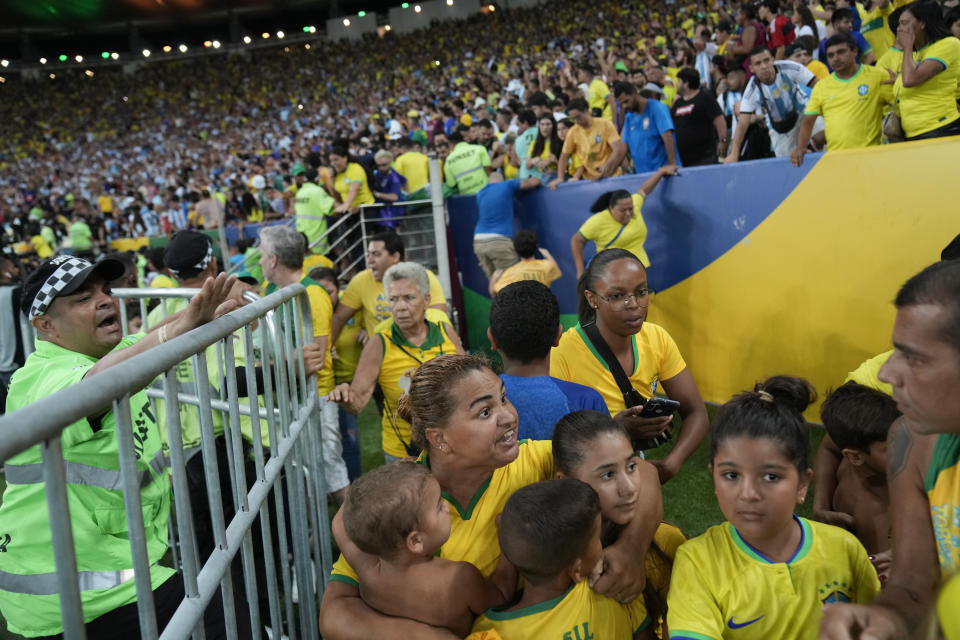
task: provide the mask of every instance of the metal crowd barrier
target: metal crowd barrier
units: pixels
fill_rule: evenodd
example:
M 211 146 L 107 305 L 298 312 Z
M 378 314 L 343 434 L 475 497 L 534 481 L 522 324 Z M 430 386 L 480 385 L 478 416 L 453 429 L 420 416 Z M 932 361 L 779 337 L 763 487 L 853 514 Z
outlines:
M 131 422 L 130 395 L 151 385 L 159 375 L 163 392 L 148 390 L 148 395 L 164 401 L 167 429 L 179 552 L 173 564 L 182 572 L 185 595 L 160 639 L 204 638 L 203 613 L 220 588 L 228 638 L 237 638 L 237 615 L 248 615 L 254 638 L 262 638 L 266 626 L 272 638 L 319 638 L 316 619 L 332 561 L 327 506 L 322 467 L 318 396 L 315 376 L 306 376 L 302 355 L 297 346 L 313 339 L 300 328 L 313 326 L 304 287 L 296 283 L 234 311 L 36 403 L 0 418 L 0 461 L 39 444 L 43 449 L 43 474 L 49 512 L 64 635 L 67 640 L 86 639 L 60 436 L 65 427 L 111 404 L 115 415 L 123 492 L 128 524 L 142 638 L 158 638 Z M 179 411 L 181 403 L 198 407 L 207 496 L 189 495 Z M 190 359 L 194 381 L 209 380 L 205 350 L 215 344 L 223 361 L 221 398 L 213 398 L 208 384 L 195 384 L 196 394 L 184 393 L 176 381 L 175 366 Z M 195 499 L 208 500 L 216 546 L 208 558 L 199 558 L 190 503 Z M 225 412 L 224 427 L 231 481 L 229 488 L 220 486 L 212 418 L 214 410 Z M 256 477 L 248 491 L 239 416 L 252 416 L 251 441 Z M 239 550 L 248 611 L 236 611 L 231 563 Z M 196 290 L 118 290 L 125 298 L 190 297 Z M 242 341 L 247 399 L 239 400 L 234 359 L 234 339 Z M 258 400 L 254 352 L 254 321 L 259 321 L 263 393 Z M 264 569 L 257 575 L 251 528 L 258 521 Z M 231 495 L 236 515 L 225 522 L 221 492 Z M 270 445 L 265 447 L 258 420 L 266 419 Z M 259 596 L 266 589 L 269 611 L 260 611 Z M 274 515 L 267 508 L 272 495 Z
M 424 208 L 429 204 L 430 210 L 422 212 L 407 212 L 399 219 L 401 226 L 398 233 L 404 239 L 409 259 L 429 267 L 436 267 L 438 278 L 448 301 L 451 297 L 451 275 L 447 253 L 447 215 L 442 192 L 443 178 L 438 159 L 433 155 L 429 158 L 430 182 L 430 199 L 399 201 L 390 206 Z M 318 246 L 328 246 L 328 254 L 339 251 L 341 255 L 356 256 L 345 266 L 339 270 L 344 274 L 364 267 L 369 225 L 391 220 L 378 215 L 377 210 L 385 206 L 382 202 L 377 204 L 359 205 L 359 214 L 343 214 L 331 219 L 326 231 L 310 243 L 310 248 Z M 228 274 L 243 270 L 244 261 L 229 268 Z

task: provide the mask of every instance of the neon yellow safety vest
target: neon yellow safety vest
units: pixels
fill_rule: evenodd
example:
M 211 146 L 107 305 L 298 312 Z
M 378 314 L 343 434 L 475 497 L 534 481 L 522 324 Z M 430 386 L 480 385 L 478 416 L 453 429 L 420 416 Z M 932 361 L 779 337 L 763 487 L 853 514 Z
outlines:
M 450 187 L 456 187 L 460 194 L 474 194 L 480 191 L 489 181 L 485 167 L 490 165 L 490 158 L 484 146 L 460 142 L 453 149 L 446 159 L 444 166 L 446 184 Z
M 78 420 L 62 431 L 61 439 L 65 464 L 68 502 L 76 553 L 84 618 L 87 622 L 120 607 L 137 601 L 127 520 L 124 505 L 113 411 L 109 411 L 99 418 Z M 49 517 L 45 494 L 41 450 L 39 444 L 7 460 L 4 469 L 7 483 L 0 508 L 0 608 L 10 630 L 28 637 L 52 635 L 63 632 Z M 141 391 L 130 396 L 130 407 L 152 588 L 156 589 L 174 574 L 174 570 L 156 564 L 168 549 L 168 523 L 170 512 L 170 483 L 156 421 L 145 393 Z M 97 360 L 46 341 L 36 340 L 36 350 L 12 378 L 6 410 L 13 411 L 80 382 Z M 126 337 L 116 349 L 132 345 L 145 334 Z

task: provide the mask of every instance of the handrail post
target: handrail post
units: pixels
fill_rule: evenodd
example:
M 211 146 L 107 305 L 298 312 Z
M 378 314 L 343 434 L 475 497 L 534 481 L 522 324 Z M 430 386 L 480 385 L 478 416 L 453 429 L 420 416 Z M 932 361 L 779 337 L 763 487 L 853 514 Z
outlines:
M 431 153 L 429 161 L 430 181 L 436 256 L 437 254 L 438 277 L 447 301 L 451 300 L 452 292 L 451 278 L 446 231 L 446 213 L 444 205 L 442 188 L 443 180 L 439 165 L 439 161 L 435 154 Z

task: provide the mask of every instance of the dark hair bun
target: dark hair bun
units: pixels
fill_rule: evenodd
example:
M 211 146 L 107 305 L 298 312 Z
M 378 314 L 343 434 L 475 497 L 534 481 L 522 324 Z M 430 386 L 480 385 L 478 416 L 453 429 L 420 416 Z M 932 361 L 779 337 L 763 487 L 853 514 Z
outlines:
M 817 392 L 811 383 L 804 379 L 790 376 L 778 375 L 757 384 L 754 388 L 754 392 L 769 394 L 776 403 L 793 409 L 801 415 L 817 398 Z

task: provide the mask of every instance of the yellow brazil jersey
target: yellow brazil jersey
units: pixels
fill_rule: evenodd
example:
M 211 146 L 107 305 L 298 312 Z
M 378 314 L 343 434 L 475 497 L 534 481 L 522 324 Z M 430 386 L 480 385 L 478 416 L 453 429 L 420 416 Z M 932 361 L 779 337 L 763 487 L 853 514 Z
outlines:
M 567 134 L 562 151 L 570 156 L 578 156 L 584 170 L 583 178 L 591 178 L 599 175 L 602 167 L 612 155 L 612 144 L 620 140 L 619 134 L 611 121 L 605 118 L 594 117 L 589 128 L 585 128 L 578 124 L 571 128 Z
M 398 400 L 409 384 L 409 378 L 419 365 L 440 355 L 456 353 L 456 347 L 449 337 L 443 325 L 427 321 L 428 331 L 425 341 L 419 346 L 410 343 L 394 323 L 370 339 L 379 339 L 383 349 L 383 358 L 377 381 L 384 397 L 384 403 L 382 419 L 382 446 L 384 451 L 392 456 L 401 457 L 410 455 L 406 445 L 412 444 L 411 425 L 396 414 Z
M 503 271 L 495 286 L 495 291 L 499 292 L 503 288 L 512 283 L 527 280 L 536 280 L 548 286 L 563 274 L 554 262 L 548 260 L 531 258 L 533 259 L 523 259 Z
M 39 258 L 44 259 L 53 255 L 53 250 L 47 242 L 41 235 L 38 234 L 31 237 L 31 244 L 33 249 L 37 254 Z
M 304 273 L 308 274 L 314 269 L 319 267 L 334 268 L 334 264 L 330 258 L 321 253 L 314 253 L 304 258 L 302 268 Z
M 809 71 L 814 74 L 817 79 L 821 80 L 829 76 L 830 72 L 828 67 L 820 61 L 813 58 L 806 66 Z
M 597 77 L 593 79 L 588 87 L 587 96 L 588 105 L 591 109 L 600 109 L 603 117 L 608 119 L 612 118 L 610 106 L 607 100 L 610 90 L 607 84 L 601 78 Z
M 450 505 L 451 527 L 450 536 L 440 549 L 440 557 L 455 561 L 466 561 L 477 567 L 483 575 L 489 577 L 494 571 L 501 555 L 495 519 L 502 511 L 506 501 L 516 490 L 533 483 L 554 478 L 552 447 L 552 441 L 536 441 L 520 440 L 518 457 L 512 462 L 495 470 L 489 480 L 481 486 L 468 505 L 462 505 L 445 491 L 440 494 Z M 341 555 L 334 565 L 331 579 L 357 586 L 357 575 Z M 429 466 L 428 454 L 424 451 L 418 462 Z
M 407 152 L 399 156 L 396 160 L 394 166 L 397 172 L 407 179 L 407 193 L 413 193 L 423 188 L 429 181 L 429 160 L 427 156 L 419 152 Z
M 881 368 L 893 353 L 893 349 L 866 360 L 854 370 L 849 373 L 843 382 L 851 381 L 877 390 L 888 395 L 892 395 L 892 386 L 879 380 L 878 375 Z
M 892 2 L 884 8 L 875 6 L 868 12 L 859 3 L 855 10 L 859 13 L 861 20 L 860 33 L 871 47 L 876 60 L 879 60 L 883 55 L 895 42 L 895 36 L 888 26 L 888 17 L 896 9 Z
M 350 189 L 351 185 L 355 183 L 359 183 L 360 187 L 351 206 L 374 203 L 374 199 L 368 183 L 367 175 L 362 166 L 354 162 L 350 162 L 345 171 L 336 175 L 334 179 L 334 189 L 339 195 L 342 202 L 346 202 Z
M 178 284 L 176 280 L 165 274 L 160 273 L 154 277 L 148 285 L 152 288 L 177 288 Z
M 536 144 L 536 138 L 531 140 L 528 151 L 528 158 L 537 158 L 547 160 L 551 154 L 551 150 L 549 141 L 545 141 L 542 150 L 538 156 L 534 156 L 534 148 Z M 556 173 L 557 169 L 557 165 L 554 161 L 552 164 L 548 164 L 543 171 L 546 173 Z
M 889 69 L 898 75 L 901 73 L 902 67 L 903 50 L 895 46 L 891 45 L 884 54 L 877 59 L 876 66 L 879 68 L 884 68 Z
M 496 630 L 502 638 L 509 639 L 522 638 L 560 640 L 585 640 L 593 638 L 608 640 L 628 640 L 651 624 L 644 606 L 643 598 L 636 598 L 630 605 L 624 605 L 611 598 L 598 594 L 589 587 L 587 579 L 573 585 L 562 595 L 547 601 L 514 610 L 500 611 L 490 609 L 476 619 L 472 629 L 474 633 Z
M 937 609 L 940 626 L 946 640 L 960 640 L 960 610 L 956 605 L 960 600 L 960 573 L 947 580 L 938 598 Z
M 329 339 L 332 316 L 332 303 L 328 292 L 318 283 L 304 274 L 298 282 L 305 285 L 311 309 L 314 337 L 327 337 L 326 353 L 323 368 L 317 372 L 318 391 L 321 396 L 332 390 L 334 386 L 333 363 L 331 353 L 332 345 Z M 264 294 L 268 295 L 277 290 L 277 285 L 270 283 L 265 286 Z
M 357 335 L 361 329 L 362 313 L 358 311 L 347 320 L 335 342 L 337 356 L 333 361 L 335 384 L 352 381 L 362 350 L 362 345 L 356 341 Z
M 883 104 L 891 99 L 882 84 L 890 78 L 885 70 L 861 64 L 859 70 L 849 79 L 839 79 L 835 73 L 815 84 L 804 114 L 824 116 L 828 150 L 861 148 L 880 144 Z
M 816 640 L 823 604 L 838 602 L 868 603 L 880 590 L 879 580 L 863 546 L 851 533 L 840 528 L 795 517 L 802 530 L 801 542 L 789 562 L 772 562 L 750 546 L 729 522 L 714 526 L 700 536 L 685 543 L 678 550 L 673 569 L 667 616 L 671 640 L 771 639 Z
M 597 251 L 613 248 L 623 248 L 635 254 L 641 261 L 645 267 L 650 267 L 650 261 L 644 249 L 644 244 L 647 234 L 647 228 L 641 214 L 641 210 L 644 199 L 643 194 L 635 193 L 631 195 L 633 203 L 633 214 L 630 220 L 624 225 L 615 220 L 608 208 L 593 215 L 585 221 L 577 232 L 586 240 L 595 242 Z
M 377 281 L 370 269 L 366 269 L 355 276 L 346 287 L 340 300 L 342 304 L 354 309 L 361 309 L 363 313 L 363 322 L 362 327 L 371 335 L 375 332 L 378 324 L 392 316 L 382 281 Z M 430 283 L 430 305 L 447 304 L 439 281 L 432 271 L 427 270 L 428 279 Z
M 950 36 L 929 44 L 915 54 L 915 60 L 918 65 L 925 60 L 934 60 L 939 62 L 946 68 L 918 86 L 912 87 L 903 87 L 902 77 L 898 78 L 893 90 L 897 100 L 897 106 L 901 119 L 901 124 L 907 137 L 913 137 L 947 125 L 960 118 L 957 108 L 957 89 L 960 78 L 960 39 Z
M 617 385 L 604 360 L 594 349 L 581 326 L 579 324 L 563 333 L 558 346 L 552 349 L 550 361 L 550 376 L 592 387 L 601 394 L 612 416 L 625 409 L 625 403 Z M 655 394 L 659 381 L 671 379 L 685 369 L 686 365 L 672 337 L 661 326 L 645 321 L 640 331 L 632 337 L 632 342 L 635 365 L 634 371 L 626 373 L 632 385 L 644 398 L 650 398 Z
M 113 211 L 114 205 L 112 197 L 105 194 L 98 197 L 97 201 L 101 212 L 105 214 L 111 214 Z
M 938 552 L 941 570 L 947 576 L 960 572 L 960 434 L 944 433 L 938 436 L 925 479 L 925 488 L 930 506 L 931 516 Z

